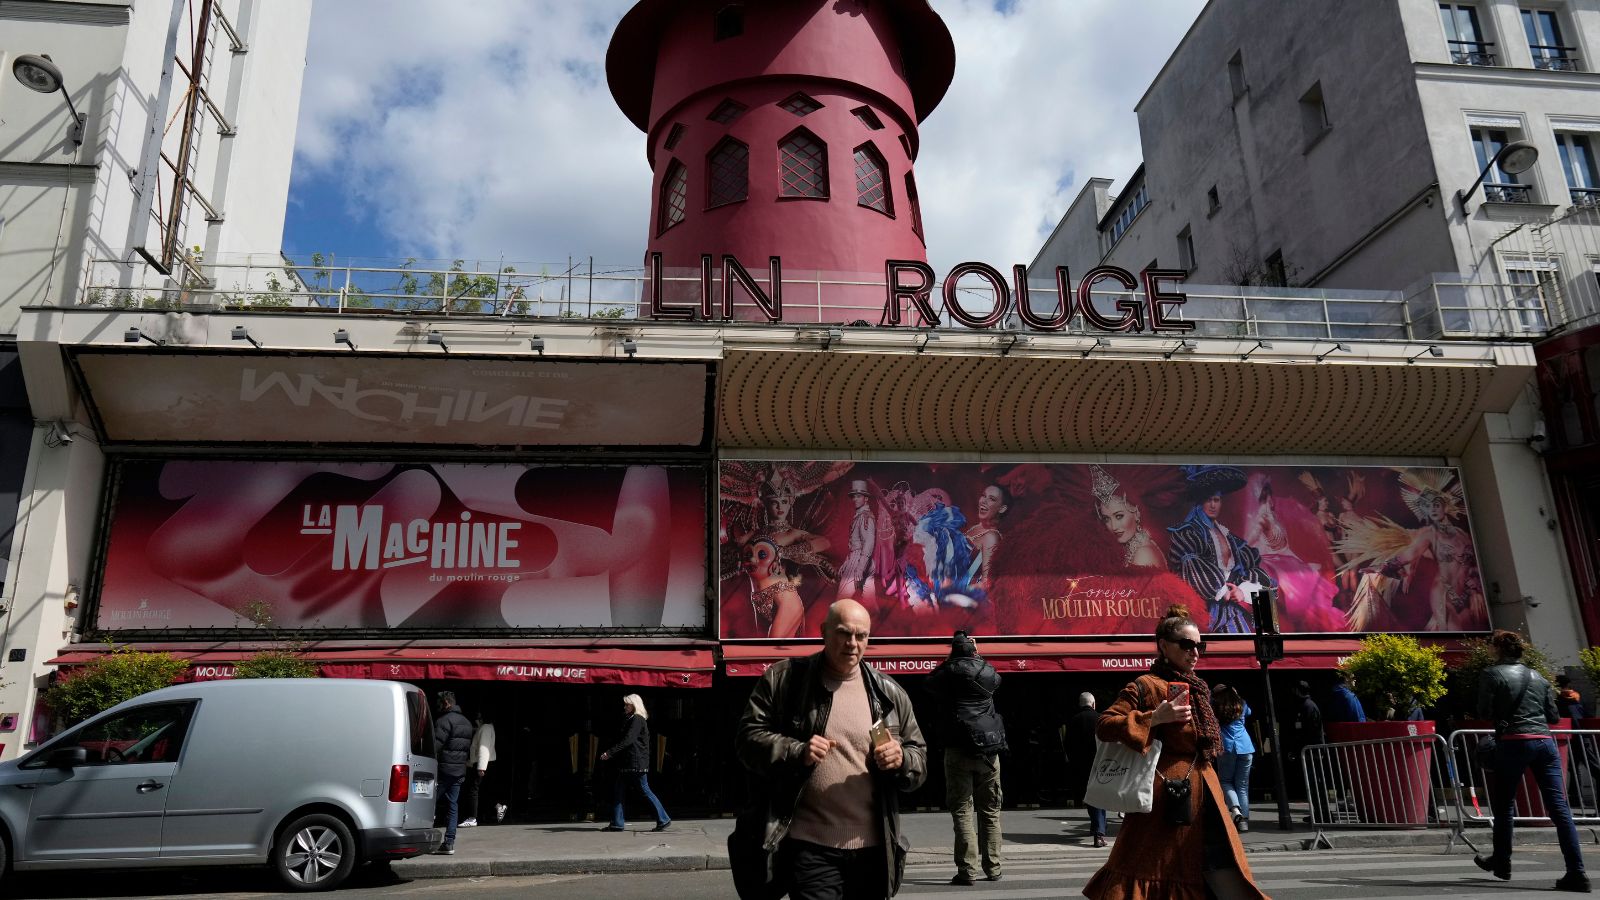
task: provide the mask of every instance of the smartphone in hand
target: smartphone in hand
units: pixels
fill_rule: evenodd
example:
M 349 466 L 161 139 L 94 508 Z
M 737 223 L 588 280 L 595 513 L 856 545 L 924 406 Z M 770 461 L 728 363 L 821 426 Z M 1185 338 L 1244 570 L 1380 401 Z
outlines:
M 1169 682 L 1169 693 L 1168 700 L 1175 706 L 1189 705 L 1190 700 L 1190 693 L 1189 684 L 1182 682 Z
M 869 731 L 870 740 L 873 747 L 881 746 L 889 742 L 892 738 L 890 731 L 884 719 L 879 719 L 871 724 Z

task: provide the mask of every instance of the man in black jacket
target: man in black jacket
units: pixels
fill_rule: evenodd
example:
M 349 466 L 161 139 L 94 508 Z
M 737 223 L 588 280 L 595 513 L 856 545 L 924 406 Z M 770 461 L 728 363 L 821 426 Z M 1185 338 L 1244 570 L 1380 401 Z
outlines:
M 978 655 L 976 644 L 963 630 L 954 633 L 950 656 L 935 669 L 926 685 L 940 705 L 939 731 L 943 739 L 946 800 L 954 821 L 956 873 L 950 884 L 973 885 L 981 849 L 981 864 L 988 881 L 1001 880 L 1001 820 L 1002 796 L 999 753 L 1006 749 L 1004 724 L 992 701 L 1001 679 L 993 667 Z
M 435 741 L 438 766 L 438 782 L 439 798 L 445 803 L 445 841 L 437 852 L 446 855 L 454 854 L 460 790 L 465 777 L 473 732 L 473 724 L 460 712 L 453 692 L 441 691 L 438 695 L 440 714 L 435 724 Z
M 1096 734 L 1100 715 L 1096 708 L 1096 699 L 1090 691 L 1079 694 L 1079 709 L 1065 724 L 1064 747 L 1066 753 L 1069 791 L 1073 800 L 1087 808 L 1093 847 L 1100 848 L 1106 847 L 1107 819 L 1106 810 L 1087 805 L 1084 800 L 1089 779 L 1098 747 Z

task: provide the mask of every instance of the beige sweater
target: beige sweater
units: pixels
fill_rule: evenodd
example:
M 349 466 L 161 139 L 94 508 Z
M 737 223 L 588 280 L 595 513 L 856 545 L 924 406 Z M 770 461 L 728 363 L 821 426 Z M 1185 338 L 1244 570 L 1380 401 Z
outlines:
M 855 849 L 881 845 L 881 823 L 877 815 L 870 761 L 871 707 L 862 675 L 857 669 L 850 678 L 841 682 L 825 671 L 820 679 L 823 687 L 834 694 L 824 735 L 835 742 L 833 748 L 817 765 L 796 808 L 789 833 L 792 838 L 838 849 Z

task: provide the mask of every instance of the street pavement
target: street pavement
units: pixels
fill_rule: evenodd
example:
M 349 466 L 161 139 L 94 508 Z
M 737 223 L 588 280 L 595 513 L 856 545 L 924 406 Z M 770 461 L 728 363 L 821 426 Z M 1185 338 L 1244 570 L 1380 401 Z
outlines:
M 1530 890 L 1549 891 L 1561 869 L 1560 855 L 1552 848 L 1521 848 L 1514 858 L 1515 875 L 1510 883 L 1496 881 L 1473 866 L 1469 852 L 1444 853 L 1442 848 L 1429 851 L 1319 851 L 1255 854 L 1250 859 L 1261 887 L 1276 900 L 1329 900 L 1359 896 L 1363 900 L 1408 900 L 1419 897 L 1450 897 L 1456 900 L 1500 900 Z M 337 897 L 407 897 L 426 900 L 536 896 L 543 900 L 669 900 L 673 898 L 735 898 L 727 871 L 703 870 L 690 872 L 558 875 L 389 880 L 367 871 Z M 220 871 L 207 873 L 59 874 L 13 881 L 7 895 L 24 898 L 139 898 L 176 897 L 222 900 L 284 896 L 264 874 Z M 1103 860 L 1104 851 L 1081 850 L 1066 858 L 1008 860 L 1002 882 L 981 881 L 968 888 L 948 885 L 953 870 L 949 862 L 926 862 L 909 865 L 905 884 L 898 897 L 904 900 L 932 897 L 980 900 L 1038 900 L 1076 896 Z

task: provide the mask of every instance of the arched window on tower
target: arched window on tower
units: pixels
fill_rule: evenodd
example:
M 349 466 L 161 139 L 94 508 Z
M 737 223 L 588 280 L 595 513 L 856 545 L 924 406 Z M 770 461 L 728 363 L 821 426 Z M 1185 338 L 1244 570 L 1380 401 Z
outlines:
M 683 221 L 686 215 L 687 193 L 687 169 L 680 161 L 672 160 L 669 164 L 661 183 L 658 205 L 658 235 Z
M 707 208 L 743 201 L 747 199 L 749 176 L 749 151 L 747 145 L 729 136 L 720 141 L 707 157 Z
M 714 42 L 742 35 L 744 28 L 744 9 L 742 3 L 729 3 L 719 9 L 714 18 Z
M 826 144 L 806 129 L 800 128 L 792 132 L 779 143 L 780 172 L 780 196 L 819 199 L 829 198 Z
M 891 217 L 894 215 L 886 162 L 870 141 L 854 149 L 854 164 L 858 205 L 872 209 Z

